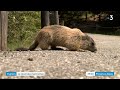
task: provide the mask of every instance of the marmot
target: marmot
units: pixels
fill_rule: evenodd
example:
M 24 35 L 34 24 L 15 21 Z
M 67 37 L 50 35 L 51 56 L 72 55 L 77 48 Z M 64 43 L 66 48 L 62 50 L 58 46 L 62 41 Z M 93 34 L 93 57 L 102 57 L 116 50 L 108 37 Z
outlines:
M 73 29 L 66 26 L 56 25 L 49 25 L 51 26 L 46 26 L 41 29 L 35 39 L 33 43 L 28 49 L 24 48 L 19 48 L 15 49 L 18 51 L 22 50 L 20 51 L 25 51 L 30 50 L 30 51 L 34 50 L 38 45 L 42 50 L 47 50 L 50 46 L 52 50 L 55 50 L 56 48 L 56 46 L 60 46 L 65 47 L 69 50 L 71 51 L 75 51 L 88 50 L 93 52 L 97 51 L 96 45 L 94 41 L 91 37 L 86 34 L 84 34 L 81 30 L 77 28 L 73 28 Z

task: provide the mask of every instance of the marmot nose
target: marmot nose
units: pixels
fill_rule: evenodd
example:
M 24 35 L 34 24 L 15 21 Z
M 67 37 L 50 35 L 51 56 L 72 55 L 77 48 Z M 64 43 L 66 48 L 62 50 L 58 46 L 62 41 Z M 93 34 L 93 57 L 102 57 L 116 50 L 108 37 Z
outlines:
M 90 52 L 92 52 L 96 53 L 97 49 L 96 47 L 95 49 Z
M 96 53 L 97 49 L 96 47 L 94 50 L 94 53 Z
M 95 51 L 97 51 L 97 48 L 95 48 Z

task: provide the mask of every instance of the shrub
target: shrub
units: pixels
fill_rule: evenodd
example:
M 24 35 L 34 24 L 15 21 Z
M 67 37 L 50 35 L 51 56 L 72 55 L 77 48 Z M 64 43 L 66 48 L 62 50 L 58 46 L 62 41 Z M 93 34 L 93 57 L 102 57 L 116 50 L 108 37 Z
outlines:
M 31 43 L 34 38 L 36 33 L 38 30 L 39 29 L 41 28 L 41 22 L 40 11 L 9 11 L 8 18 L 8 47 L 9 49 L 13 49 L 17 47 L 25 46 L 28 47 Z

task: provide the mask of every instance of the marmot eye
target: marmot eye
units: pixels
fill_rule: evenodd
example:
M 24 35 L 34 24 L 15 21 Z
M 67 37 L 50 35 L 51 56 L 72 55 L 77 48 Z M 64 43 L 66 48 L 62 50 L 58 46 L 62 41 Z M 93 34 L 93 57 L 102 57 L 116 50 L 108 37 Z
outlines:
M 91 43 L 92 46 L 94 46 L 94 43 Z

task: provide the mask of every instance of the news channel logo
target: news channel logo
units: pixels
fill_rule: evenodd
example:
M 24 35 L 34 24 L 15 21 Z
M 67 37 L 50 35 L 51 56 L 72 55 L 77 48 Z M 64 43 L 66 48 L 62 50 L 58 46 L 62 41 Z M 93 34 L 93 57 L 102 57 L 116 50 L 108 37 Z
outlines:
M 110 16 L 106 17 L 106 20 L 113 20 L 113 15 L 108 15 Z
M 45 76 L 45 72 L 6 72 L 6 76 Z
M 114 76 L 114 72 L 86 72 L 86 76 Z

